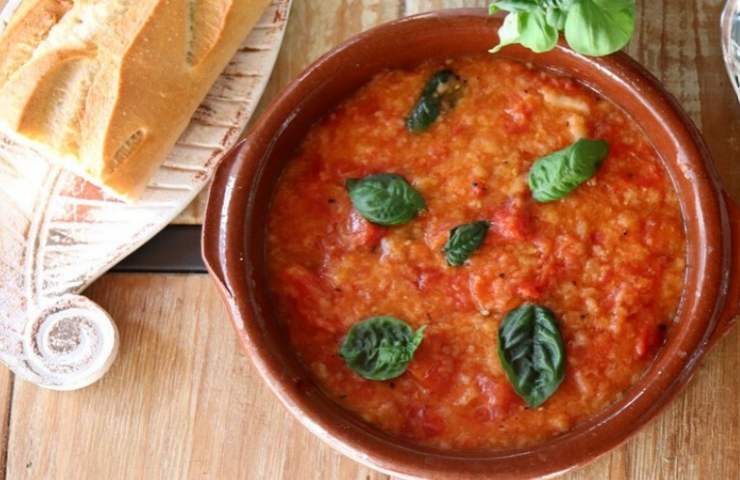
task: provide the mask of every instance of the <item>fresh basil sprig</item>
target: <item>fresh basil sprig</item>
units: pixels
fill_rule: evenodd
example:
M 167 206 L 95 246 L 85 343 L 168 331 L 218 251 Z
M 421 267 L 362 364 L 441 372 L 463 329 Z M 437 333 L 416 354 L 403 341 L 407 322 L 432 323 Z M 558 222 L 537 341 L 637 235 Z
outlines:
M 585 55 L 594 56 L 607 55 L 623 48 L 632 37 L 635 27 L 635 0 L 503 0 L 491 2 L 489 9 L 491 14 L 500 11 L 509 12 L 498 32 L 500 43 L 490 51 L 495 52 L 507 45 L 518 43 L 538 53 L 548 51 L 555 47 L 560 31 L 564 31 L 566 40 L 573 50 Z
M 478 221 L 473 223 L 463 224 L 452 229 L 443 251 L 446 257 L 447 263 L 451 266 L 461 266 L 475 251 L 479 249 L 483 242 L 491 224 L 487 221 Z
M 453 108 L 457 102 L 462 92 L 463 81 L 451 70 L 445 69 L 435 73 L 427 82 L 419 98 L 406 119 L 406 127 L 410 132 L 418 134 L 429 128 L 444 110 Z
M 495 53 L 505 46 L 518 43 L 537 53 L 545 52 L 554 48 L 558 39 L 558 29 L 549 23 L 546 10 L 538 5 L 533 1 L 522 0 L 518 1 L 513 0 L 506 2 L 495 2 L 490 5 L 490 12 L 494 13 L 500 10 L 510 11 L 498 31 L 500 43 L 492 49 L 490 53 Z
M 505 373 L 518 395 L 532 408 L 541 405 L 556 391 L 564 378 L 565 364 L 565 349 L 554 313 L 545 307 L 532 304 L 526 304 L 509 312 L 504 318 L 498 332 L 498 354 Z
M 375 316 L 353 325 L 340 347 L 340 354 L 344 359 L 348 367 L 366 379 L 379 381 L 393 379 L 404 373 L 413 356 L 423 339 L 425 327 L 422 327 L 415 332 L 404 322 L 392 316 Z
M 420 212 L 426 208 L 426 204 L 422 196 L 400 175 L 384 173 L 367 176 L 361 179 L 347 179 L 346 188 L 355 209 L 367 220 L 378 225 L 389 226 L 404 224 L 416 217 Z
M 608 142 L 600 140 L 581 139 L 570 146 L 541 158 L 534 163 L 530 170 L 528 179 L 530 189 L 535 200 L 542 203 L 557 200 L 567 195 L 594 175 L 607 155 L 609 150 Z

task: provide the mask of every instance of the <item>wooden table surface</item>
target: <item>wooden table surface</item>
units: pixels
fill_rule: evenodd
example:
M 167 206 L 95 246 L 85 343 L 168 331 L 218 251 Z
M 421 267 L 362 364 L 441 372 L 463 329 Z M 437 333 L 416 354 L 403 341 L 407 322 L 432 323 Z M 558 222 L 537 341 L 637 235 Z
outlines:
M 87 294 L 112 314 L 121 330 L 121 350 L 118 360 L 103 381 L 82 391 L 63 393 L 41 390 L 0 369 L 0 437 L 5 455 L 0 455 L 0 469 L 11 479 L 177 479 L 181 478 L 266 479 L 377 479 L 388 478 L 339 455 L 304 430 L 272 396 L 240 351 L 212 282 L 204 275 L 127 275 L 107 275 L 91 287 Z M 740 328 L 735 328 L 711 353 L 689 386 L 658 419 L 621 447 L 567 478 L 651 479 L 740 479 Z M 660 78 L 703 130 L 728 191 L 740 199 L 740 106 L 734 99 L 721 61 L 718 22 L 723 0 L 639 0 L 639 27 L 628 51 Z M 373 25 L 408 14 L 440 8 L 484 5 L 485 1 L 426 0 L 295 0 L 285 42 L 263 104 L 310 62 L 338 42 Z M 180 218 L 181 222 L 198 222 L 203 206 L 197 202 Z

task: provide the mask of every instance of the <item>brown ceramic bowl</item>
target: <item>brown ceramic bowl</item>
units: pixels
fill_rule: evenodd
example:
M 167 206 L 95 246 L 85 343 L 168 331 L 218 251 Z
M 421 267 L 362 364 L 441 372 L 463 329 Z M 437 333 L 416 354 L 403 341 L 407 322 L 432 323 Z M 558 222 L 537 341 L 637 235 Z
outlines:
M 582 57 L 562 45 L 547 54 L 536 54 L 519 47 L 507 47 L 501 55 L 554 70 L 576 78 L 615 102 L 640 124 L 662 158 L 678 192 L 687 236 L 687 266 L 683 295 L 670 336 L 650 368 L 622 399 L 568 433 L 533 448 L 503 451 L 447 452 L 414 446 L 383 433 L 357 419 L 325 396 L 298 362 L 273 311 L 266 282 L 264 253 L 266 216 L 275 183 L 285 163 L 311 125 L 380 70 L 414 65 L 432 57 L 448 57 L 484 52 L 498 41 L 496 33 L 502 21 L 479 10 L 453 10 L 401 19 L 358 35 L 319 59 L 285 90 L 255 124 L 246 140 L 225 159 L 216 173 L 206 214 L 203 241 L 203 256 L 223 295 L 239 337 L 263 378 L 292 414 L 320 438 L 357 461 L 383 471 L 407 477 L 442 478 L 525 478 L 562 472 L 589 461 L 621 443 L 662 410 L 691 377 L 704 353 L 727 329 L 738 310 L 740 259 L 738 244 L 740 217 L 736 208 L 723 193 L 705 145 L 695 127 L 673 99 L 654 78 L 623 53 L 599 59 Z

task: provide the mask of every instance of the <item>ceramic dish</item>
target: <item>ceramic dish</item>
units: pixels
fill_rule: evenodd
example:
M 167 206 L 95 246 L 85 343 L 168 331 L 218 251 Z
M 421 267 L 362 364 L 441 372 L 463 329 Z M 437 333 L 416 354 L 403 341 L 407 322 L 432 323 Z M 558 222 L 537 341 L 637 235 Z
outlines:
M 685 225 L 687 244 L 687 265 L 684 290 L 671 335 L 641 379 L 624 394 L 623 398 L 567 433 L 538 446 L 524 449 L 469 452 L 451 452 L 419 447 L 380 432 L 338 407 L 321 392 L 295 357 L 271 306 L 265 275 L 265 223 L 270 198 L 281 169 L 312 123 L 382 69 L 412 66 L 430 58 L 444 58 L 482 52 L 497 43 L 496 32 L 502 20 L 477 10 L 455 10 L 407 18 L 381 26 L 351 39 L 317 61 L 282 93 L 257 123 L 244 143 L 228 156 L 217 171 L 208 206 L 204 228 L 203 255 L 217 282 L 239 336 L 260 373 L 283 403 L 308 429 L 337 449 L 360 462 L 386 472 L 412 478 L 522 478 L 554 474 L 581 465 L 623 442 L 665 407 L 695 371 L 702 356 L 727 329 L 738 310 L 740 259 L 738 248 L 740 214 L 724 194 L 714 171 L 709 153 L 695 127 L 673 99 L 652 76 L 622 53 L 599 59 L 581 57 L 562 45 L 548 53 L 538 55 L 519 47 L 507 47 L 500 55 L 572 76 L 610 99 L 639 123 L 661 157 L 677 191 Z

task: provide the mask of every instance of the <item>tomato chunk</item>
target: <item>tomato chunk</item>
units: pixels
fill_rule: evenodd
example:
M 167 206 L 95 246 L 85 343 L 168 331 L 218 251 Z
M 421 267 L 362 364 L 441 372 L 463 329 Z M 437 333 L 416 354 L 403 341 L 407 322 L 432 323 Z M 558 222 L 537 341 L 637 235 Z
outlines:
M 663 343 L 665 339 L 666 327 L 662 325 L 657 326 L 643 325 L 640 330 L 637 337 L 637 341 L 635 345 L 635 353 L 640 358 L 648 358 L 652 356 Z
M 474 415 L 477 420 L 483 422 L 500 420 L 508 416 L 515 411 L 517 407 L 521 407 L 524 403 L 517 395 L 506 379 L 502 377 L 494 379 L 484 374 L 478 374 L 476 377 L 476 383 L 481 395 L 477 406 L 474 411 Z
M 294 265 L 281 272 L 280 277 L 283 295 L 291 304 L 305 324 L 332 332 L 336 332 L 341 326 L 332 313 L 332 290 L 320 276 L 299 265 Z
M 403 435 L 414 440 L 426 440 L 438 436 L 444 432 L 446 428 L 446 423 L 443 418 L 426 405 L 411 405 L 408 410 L 405 422 L 402 431 Z
M 371 223 L 363 217 L 356 211 L 353 210 L 349 217 L 349 226 L 348 243 L 351 248 L 366 248 L 372 250 L 378 247 L 382 239 L 387 234 L 387 229 L 381 226 Z
M 457 371 L 457 367 L 455 359 L 443 353 L 445 347 L 444 340 L 439 335 L 427 334 L 423 342 L 415 354 L 414 361 L 409 364 L 408 371 L 421 386 L 430 393 L 436 396 L 446 394 L 450 389 L 452 385 Z
M 523 240 L 530 238 L 533 232 L 533 228 L 531 215 L 527 206 L 527 201 L 521 197 L 508 201 L 502 206 L 496 209 L 493 214 L 491 221 L 493 229 L 500 235 L 508 239 Z

